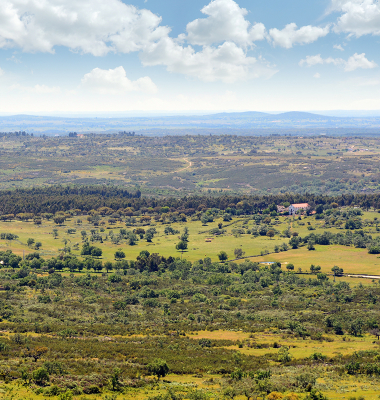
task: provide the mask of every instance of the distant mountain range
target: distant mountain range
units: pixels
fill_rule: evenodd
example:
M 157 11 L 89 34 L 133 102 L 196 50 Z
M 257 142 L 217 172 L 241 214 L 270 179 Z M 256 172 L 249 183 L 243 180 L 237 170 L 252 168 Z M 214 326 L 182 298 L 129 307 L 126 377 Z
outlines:
M 102 133 L 124 131 L 135 131 L 140 134 L 181 134 L 196 130 L 200 133 L 222 131 L 246 134 L 254 133 L 258 131 L 280 133 L 284 131 L 304 131 L 308 133 L 319 132 L 324 129 L 328 133 L 342 132 L 361 133 L 369 132 L 373 134 L 380 133 L 380 117 L 336 117 L 304 112 L 288 112 L 276 114 L 270 114 L 262 112 L 248 111 L 250 112 L 238 112 L 188 116 L 167 116 L 96 118 L 74 118 L 26 115 L 0 116 L 0 132 L 25 131 L 31 133 L 51 135 L 58 134 L 66 134 L 74 131 L 80 133 L 93 132 Z

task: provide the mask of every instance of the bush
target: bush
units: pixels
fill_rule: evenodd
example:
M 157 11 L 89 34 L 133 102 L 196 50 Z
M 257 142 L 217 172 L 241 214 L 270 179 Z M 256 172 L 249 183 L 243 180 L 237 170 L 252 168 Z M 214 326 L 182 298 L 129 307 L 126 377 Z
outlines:
M 168 373 L 169 372 L 169 368 L 165 360 L 158 358 L 157 358 L 147 365 L 147 369 L 150 374 L 153 375 L 157 376 L 158 380 L 161 377 L 165 377 Z
M 34 382 L 39 385 L 43 385 L 49 381 L 49 375 L 46 369 L 47 368 L 41 367 L 33 371 L 32 376 Z

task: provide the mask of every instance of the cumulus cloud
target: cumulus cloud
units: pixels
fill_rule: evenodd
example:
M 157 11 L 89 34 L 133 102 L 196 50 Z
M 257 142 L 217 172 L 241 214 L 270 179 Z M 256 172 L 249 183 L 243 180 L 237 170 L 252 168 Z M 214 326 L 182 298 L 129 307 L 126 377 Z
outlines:
M 294 44 L 308 44 L 314 42 L 320 38 L 326 36 L 330 30 L 329 26 L 324 27 L 324 28 L 312 26 L 311 25 L 302 27 L 298 29 L 296 23 L 291 23 L 286 25 L 284 29 L 280 30 L 275 28 L 269 30 L 269 35 L 272 41 L 275 46 L 277 45 L 288 49 L 293 47 Z
M 365 57 L 365 53 L 359 54 L 355 53 L 354 55 L 350 57 L 347 61 L 341 58 L 334 58 L 330 57 L 325 59 L 322 58 L 320 54 L 313 56 L 307 56 L 299 62 L 300 67 L 305 65 L 309 67 L 320 64 L 327 64 L 340 65 L 344 66 L 344 70 L 347 72 L 353 71 L 359 68 L 366 69 L 371 69 L 377 67 L 377 65 L 374 61 L 370 61 Z
M 359 54 L 355 53 L 354 55 L 349 58 L 345 66 L 345 71 L 353 71 L 359 68 L 366 69 L 371 69 L 377 67 L 377 65 L 374 61 L 370 61 L 365 57 L 365 53 Z
M 148 10 L 140 10 L 133 6 L 124 4 L 119 0 L 80 0 L 3 0 L 0 9 L 0 48 L 7 48 L 18 47 L 27 52 L 54 52 L 54 46 L 64 46 L 68 48 L 101 57 L 111 51 L 131 52 L 141 50 L 146 43 L 157 40 L 171 31 L 168 27 L 159 26 L 162 19 Z
M 26 52 L 54 52 L 56 46 L 64 46 L 74 51 L 91 54 L 95 56 L 104 56 L 111 52 L 127 53 L 138 52 L 144 65 L 163 65 L 170 71 L 198 78 L 205 81 L 221 80 L 228 83 L 255 77 L 269 77 L 277 71 L 259 57 L 252 57 L 246 53 L 256 40 L 264 40 L 267 36 L 265 27 L 262 23 L 251 24 L 245 17 L 248 11 L 241 7 L 233 0 L 213 0 L 201 10 L 206 17 L 194 20 L 187 25 L 186 33 L 176 38 L 170 37 L 170 28 L 161 25 L 161 18 L 150 11 L 125 4 L 120 0 L 2 0 L 0 11 L 0 48 L 20 48 Z M 85 76 L 83 85 L 98 82 L 98 90 L 110 91 L 131 90 L 139 90 L 144 87 L 152 90 L 154 84 L 145 78 L 137 84 L 129 81 L 124 72 L 117 68 L 109 71 L 95 70 Z M 308 42 L 298 34 L 298 42 Z M 194 45 L 203 46 L 198 52 Z
M 320 73 L 317 73 L 313 75 L 314 78 L 319 79 L 321 77 Z
M 229 83 L 250 78 L 266 77 L 268 78 L 278 71 L 266 64 L 264 60 L 259 59 L 247 56 L 244 50 L 232 42 L 225 42 L 218 47 L 204 46 L 202 50 L 197 53 L 191 46 L 183 47 L 170 38 L 166 38 L 153 45 L 139 56 L 145 66 L 165 65 L 170 72 L 180 73 L 195 77 L 208 82 L 219 80 Z
M 60 87 L 50 87 L 44 84 L 40 85 L 38 84 L 34 86 L 23 86 L 19 84 L 15 84 L 10 87 L 12 90 L 16 90 L 28 93 L 39 94 L 53 94 L 60 93 L 61 91 Z
M 334 29 L 337 32 L 345 32 L 358 37 L 368 34 L 380 35 L 380 3 L 376 0 L 332 0 L 330 11 L 337 11 L 342 13 L 335 24 Z
M 202 13 L 208 16 L 207 18 L 197 19 L 187 24 L 187 35 L 180 35 L 182 39 L 186 38 L 189 43 L 197 45 L 210 45 L 214 43 L 218 43 L 224 41 L 230 41 L 242 46 L 247 46 L 252 45 L 254 41 L 263 40 L 266 36 L 266 31 L 265 26 L 261 23 L 257 23 L 253 25 L 245 19 L 245 15 L 249 12 L 244 8 L 240 8 L 238 4 L 232 0 L 214 0 L 201 10 Z
M 151 93 L 157 93 L 157 87 L 149 77 L 143 77 L 133 81 L 127 78 L 126 72 L 122 66 L 113 69 L 105 70 L 98 68 L 93 69 L 92 71 L 84 75 L 81 82 L 81 86 L 86 89 L 92 91 L 103 94 L 121 94 L 126 92 L 137 91 Z

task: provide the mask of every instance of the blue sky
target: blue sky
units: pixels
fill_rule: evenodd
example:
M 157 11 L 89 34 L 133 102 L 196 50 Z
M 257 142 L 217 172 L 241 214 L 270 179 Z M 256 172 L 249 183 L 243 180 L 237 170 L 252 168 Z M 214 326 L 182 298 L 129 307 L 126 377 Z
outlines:
M 311 110 L 380 110 L 380 2 L 375 0 L 280 0 L 252 1 L 214 0 L 210 1 L 190 0 L 2 0 L 0 11 L 0 113 L 75 113 L 148 112 L 163 111 L 170 112 L 255 110 L 264 111 Z

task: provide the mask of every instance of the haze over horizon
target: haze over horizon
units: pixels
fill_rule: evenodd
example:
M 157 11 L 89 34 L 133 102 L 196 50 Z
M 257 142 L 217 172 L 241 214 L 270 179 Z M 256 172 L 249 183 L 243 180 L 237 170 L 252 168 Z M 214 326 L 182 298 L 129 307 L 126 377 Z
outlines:
M 146 113 L 180 114 L 246 111 L 280 112 L 298 110 L 333 115 L 363 111 L 366 117 L 380 108 L 379 38 L 380 32 L 380 3 L 375 0 L 294 0 L 291 5 L 278 0 L 263 2 L 243 0 L 166 0 L 162 2 L 155 0 L 84 0 L 80 2 L 53 0 L 42 2 L 35 0 L 3 0 L 0 12 L 0 114 L 37 114 L 58 115 L 71 114 Z

